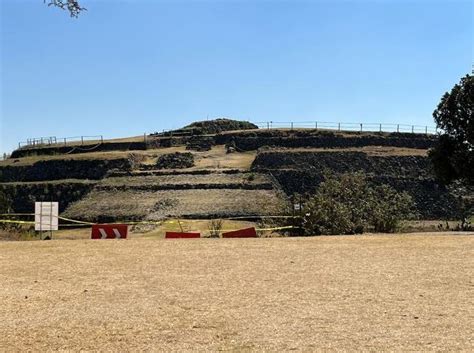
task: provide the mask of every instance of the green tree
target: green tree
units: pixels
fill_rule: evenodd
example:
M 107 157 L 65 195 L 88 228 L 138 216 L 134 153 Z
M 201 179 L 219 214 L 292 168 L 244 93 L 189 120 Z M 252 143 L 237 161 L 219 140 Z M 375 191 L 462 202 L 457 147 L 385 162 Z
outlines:
M 414 207 L 413 201 L 410 195 L 405 192 L 400 193 L 398 192 L 388 185 L 384 184 L 373 188 L 372 192 L 372 196 L 370 199 L 369 222 L 373 227 L 376 232 L 393 232 L 399 229 L 400 220 L 412 218 L 414 215 L 413 211 Z
M 437 144 L 430 152 L 429 154 L 433 163 L 435 172 L 440 180 L 445 183 L 450 183 L 455 180 L 460 180 L 470 185 L 474 185 L 474 118 L 473 114 L 474 110 L 474 76 L 470 75 L 466 75 L 461 81 L 452 88 L 451 92 L 446 92 L 443 96 L 437 108 L 432 114 L 438 126 L 442 131 Z
M 363 173 L 350 173 L 339 175 L 326 174 L 324 180 L 319 186 L 317 191 L 304 205 L 304 214 L 302 225 L 306 235 L 337 234 L 358 234 L 371 229 L 381 232 L 393 232 L 398 229 L 400 221 L 411 218 L 414 205 L 412 198 L 406 192 L 398 193 L 391 187 L 387 185 L 375 186 L 370 185 Z

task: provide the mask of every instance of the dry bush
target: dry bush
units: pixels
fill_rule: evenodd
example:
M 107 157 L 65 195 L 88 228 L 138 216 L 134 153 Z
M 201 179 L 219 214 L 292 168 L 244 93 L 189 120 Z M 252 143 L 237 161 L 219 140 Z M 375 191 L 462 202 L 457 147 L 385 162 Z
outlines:
M 0 223 L 0 241 L 17 241 L 34 240 L 38 240 L 39 238 L 37 233 L 35 233 L 34 228 L 29 226 L 24 226 L 17 224 L 8 223 L 4 224 Z
M 220 237 L 223 226 L 223 220 L 221 219 L 212 219 L 208 222 L 208 226 L 209 234 L 211 238 L 218 238 Z
M 138 168 L 145 160 L 146 158 L 147 157 L 142 154 L 134 153 L 129 153 L 128 156 L 128 160 L 130 163 L 131 168 L 134 169 Z

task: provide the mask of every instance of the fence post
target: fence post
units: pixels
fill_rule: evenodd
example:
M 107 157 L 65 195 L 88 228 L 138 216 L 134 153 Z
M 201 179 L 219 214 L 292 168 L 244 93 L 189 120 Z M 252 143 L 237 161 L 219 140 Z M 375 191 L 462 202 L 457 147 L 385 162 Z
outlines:
M 144 134 L 144 142 L 146 145 L 147 141 L 147 137 L 145 132 Z
M 317 131 L 318 127 L 318 124 L 316 120 L 315 124 L 315 128 Z
M 379 132 L 382 132 L 382 124 L 380 124 L 379 128 Z
M 270 127 L 269 122 L 267 122 L 267 128 L 269 131 Z
M 83 137 L 82 135 L 81 137 L 81 144 L 82 146 L 84 142 Z
M 425 134 L 428 134 L 428 130 L 427 132 L 428 129 L 426 125 L 425 128 Z
M 363 130 L 363 125 L 364 124 L 360 123 L 360 132 L 364 131 Z
M 340 131 L 341 130 L 340 123 L 338 123 L 338 131 Z
M 399 133 L 399 124 L 397 124 L 397 133 Z
M 64 143 L 65 147 L 67 144 L 67 140 L 68 139 L 64 138 Z
M 414 133 L 414 125 L 412 125 L 412 133 Z
M 291 122 L 291 130 L 293 130 L 293 122 Z

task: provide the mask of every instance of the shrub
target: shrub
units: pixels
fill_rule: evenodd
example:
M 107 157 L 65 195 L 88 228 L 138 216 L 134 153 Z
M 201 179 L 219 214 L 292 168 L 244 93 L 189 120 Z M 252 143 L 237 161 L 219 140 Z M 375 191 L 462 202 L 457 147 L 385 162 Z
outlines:
M 305 205 L 302 226 L 306 235 L 337 234 L 355 234 L 362 233 L 370 228 L 376 231 L 385 232 L 394 232 L 398 227 L 401 220 L 411 218 L 411 211 L 414 206 L 412 199 L 407 193 L 397 193 L 394 189 L 387 185 L 372 187 L 362 173 L 331 175 L 326 173 L 315 195 L 309 198 Z
M 472 219 L 474 219 L 474 186 L 468 185 L 460 180 L 456 180 L 449 186 L 451 193 L 455 199 L 455 203 L 456 207 L 453 208 L 454 213 L 453 214 L 455 219 L 459 221 L 459 223 L 455 230 L 468 231 L 473 229 L 472 223 Z
M 410 195 L 404 192 L 400 193 L 396 192 L 393 188 L 387 185 L 382 185 L 373 189 L 373 195 L 370 219 L 369 219 L 376 232 L 395 232 L 399 227 L 400 221 L 409 218 L 413 217 L 412 210 L 414 207 L 413 201 Z
M 208 222 L 208 226 L 210 237 L 213 238 L 219 238 L 222 230 L 223 224 L 223 220 L 221 219 L 212 219 Z
M 256 177 L 254 173 L 250 173 L 248 174 L 244 177 L 247 182 L 251 182 L 255 180 Z
M 158 169 L 168 169 L 185 168 L 194 167 L 194 157 L 192 153 L 186 152 L 185 153 L 175 152 L 176 153 L 165 154 L 160 156 L 157 161 L 156 165 Z

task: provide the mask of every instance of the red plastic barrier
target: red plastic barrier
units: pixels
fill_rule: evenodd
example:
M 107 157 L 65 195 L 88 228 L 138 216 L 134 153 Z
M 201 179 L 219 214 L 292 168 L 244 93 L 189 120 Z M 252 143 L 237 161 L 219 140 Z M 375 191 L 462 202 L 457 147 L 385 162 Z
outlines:
M 91 239 L 126 239 L 128 231 L 128 225 L 124 224 L 93 224 L 91 234 Z
M 200 238 L 200 233 L 194 232 L 185 233 L 183 232 L 166 232 L 165 238 L 168 239 L 188 238 Z
M 222 236 L 224 238 L 253 238 L 258 236 L 254 227 L 250 228 L 242 229 L 223 233 Z

